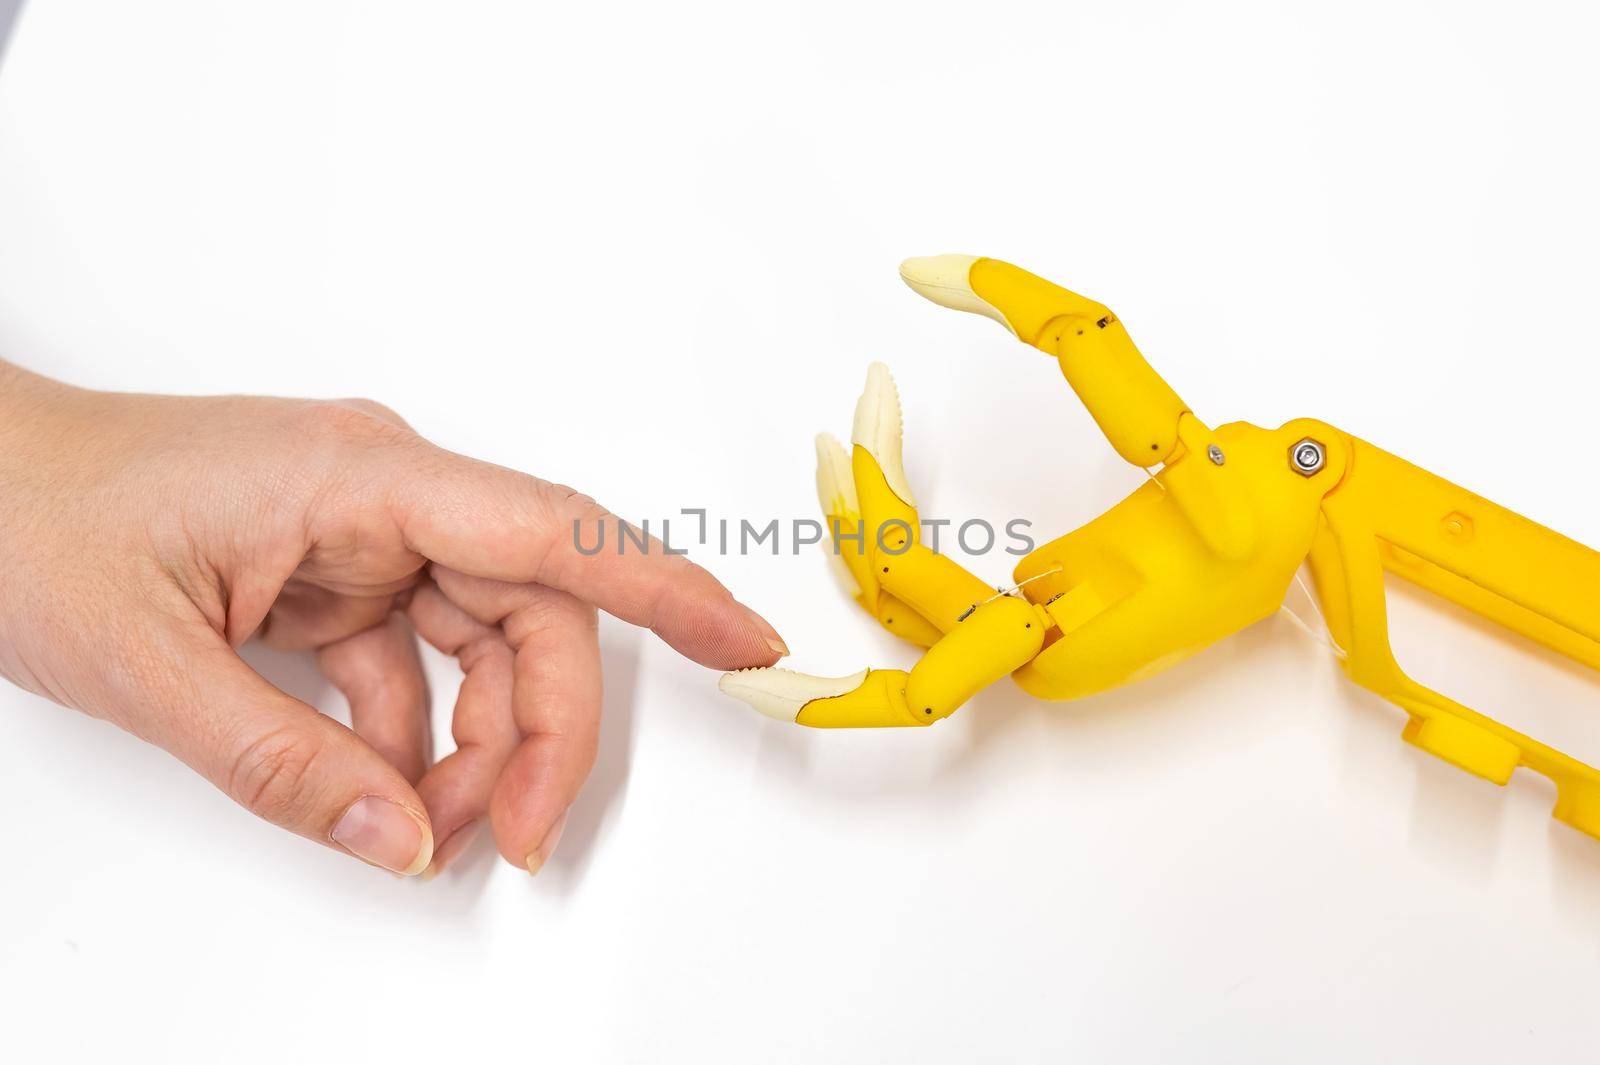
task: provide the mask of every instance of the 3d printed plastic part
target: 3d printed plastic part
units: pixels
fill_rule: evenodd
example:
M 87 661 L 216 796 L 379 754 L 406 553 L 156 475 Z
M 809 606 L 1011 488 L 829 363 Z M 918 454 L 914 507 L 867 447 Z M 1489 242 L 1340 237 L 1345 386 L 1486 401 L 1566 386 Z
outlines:
M 917 512 L 902 464 L 899 400 L 886 368 L 874 363 L 856 411 L 851 452 L 826 435 L 818 438 L 818 495 L 862 605 L 889 630 L 928 650 L 912 670 L 872 669 L 834 680 L 771 667 L 725 674 L 720 687 L 772 717 L 818 727 L 927 725 L 950 715 L 977 691 L 1008 673 L 1029 693 L 1045 699 L 1072 699 L 1146 677 L 1277 611 L 1300 565 L 1308 559 L 1328 626 L 1349 677 L 1406 710 L 1404 739 L 1474 774 L 1503 785 L 1520 765 L 1550 777 L 1559 788 L 1554 817 L 1600 837 L 1600 772 L 1412 680 L 1397 666 L 1388 641 L 1383 572 L 1390 571 L 1572 659 L 1600 670 L 1600 554 L 1317 420 L 1295 420 L 1271 431 L 1240 422 L 1208 428 L 1144 360 L 1119 319 L 1105 307 L 1001 261 L 949 255 L 906 261 L 900 271 L 908 285 L 935 303 L 992 317 L 1020 339 L 1052 356 L 1115 450 L 1132 465 L 1155 470 L 1151 480 L 1096 520 L 1033 551 L 1015 569 L 1016 590 L 1003 595 L 920 541 Z

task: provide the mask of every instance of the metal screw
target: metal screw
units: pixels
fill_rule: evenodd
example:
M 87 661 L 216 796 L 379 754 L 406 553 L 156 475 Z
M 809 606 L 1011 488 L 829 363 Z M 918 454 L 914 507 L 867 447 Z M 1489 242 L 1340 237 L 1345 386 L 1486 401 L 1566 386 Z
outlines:
M 1207 450 L 1207 454 L 1211 462 L 1218 466 L 1222 466 L 1225 462 L 1225 455 L 1218 445 L 1212 443 Z
M 1309 477 L 1320 471 L 1326 463 L 1326 454 L 1324 446 L 1320 442 L 1306 437 L 1294 445 L 1290 452 L 1290 464 L 1292 469 L 1301 475 Z

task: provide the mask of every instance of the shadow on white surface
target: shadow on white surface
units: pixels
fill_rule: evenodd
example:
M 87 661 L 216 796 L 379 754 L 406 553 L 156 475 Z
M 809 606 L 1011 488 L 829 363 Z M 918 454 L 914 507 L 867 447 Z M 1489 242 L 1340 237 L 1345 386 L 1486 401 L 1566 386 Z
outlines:
M 0 62 L 3 64 L 8 43 L 18 21 L 23 5 L 23 0 L 0 0 Z
M 1264 623 L 1138 684 L 1067 702 L 1043 702 L 1004 680 L 978 694 L 951 719 L 929 729 L 842 730 L 838 736 L 831 731 L 776 727 L 763 730 L 756 761 L 764 783 L 778 781 L 800 792 L 824 790 L 868 798 L 934 789 L 946 794 L 990 786 L 1023 749 L 1042 750 L 1063 774 L 1139 773 L 1141 764 L 1153 768 L 1184 757 L 1183 752 L 1247 736 L 1262 710 L 1246 701 L 1196 698 L 1196 693 L 1216 689 L 1248 672 L 1262 658 L 1298 646 L 1287 628 Z M 881 745 L 905 749 L 908 769 L 882 774 Z M 867 772 L 840 768 L 857 759 Z M 925 752 L 938 749 L 937 760 Z
M 949 804 L 953 810 L 1018 767 L 1019 752 L 1036 752 L 1064 774 L 1103 780 L 1122 775 L 1147 779 L 1152 792 L 1186 786 L 1169 778 L 1187 762 L 1204 763 L 1208 748 L 1254 744 L 1259 731 L 1312 730 L 1341 745 L 1331 781 L 1308 779 L 1306 795 L 1274 795 L 1271 774 L 1263 774 L 1261 802 L 1316 802 L 1315 789 L 1327 786 L 1350 795 L 1383 797 L 1389 809 L 1373 809 L 1374 821 L 1354 829 L 1383 834 L 1385 817 L 1393 824 L 1391 844 L 1397 844 L 1455 883 L 1483 888 L 1520 866 L 1545 864 L 1558 922 L 1600 947 L 1600 843 L 1558 822 L 1548 822 L 1549 841 L 1538 838 L 1555 800 L 1554 786 L 1531 772 L 1519 772 L 1508 787 L 1496 787 L 1403 742 L 1404 715 L 1397 707 L 1349 682 L 1326 650 L 1301 638 L 1289 622 L 1274 618 L 1253 627 L 1164 672 L 1134 685 L 1071 702 L 1045 703 L 1004 682 L 984 691 L 931 735 L 923 730 L 880 730 L 884 736 L 859 736 L 848 746 L 813 730 L 776 727 L 763 730 L 756 759 L 763 784 L 850 801 L 894 800 Z M 1588 685 L 1593 677 L 1558 656 L 1534 649 Z M 1263 685 L 1278 691 L 1276 708 L 1259 695 Z M 1332 718 L 1316 710 L 1328 695 L 1335 705 Z M 1410 805 L 1391 801 L 1410 781 Z M 906 757 L 896 766 L 879 743 Z M 1288 714 L 1292 721 L 1265 721 L 1263 714 Z M 923 753 L 936 744 L 939 758 Z
M 1410 812 L 1409 839 L 1414 852 L 1463 879 L 1481 882 L 1491 878 L 1502 857 L 1501 832 L 1506 816 L 1508 796 L 1500 788 L 1418 749 L 1407 749 L 1408 760 L 1415 766 L 1415 784 Z M 1403 744 L 1396 726 L 1394 741 Z
M 1549 826 L 1549 849 L 1551 857 L 1551 898 L 1555 908 L 1569 921 L 1579 923 L 1590 940 L 1600 952 L 1600 842 L 1593 839 L 1553 819 Z
M 1039 731 L 1062 772 L 1104 771 L 1107 757 L 1133 774 L 1143 765 L 1156 772 L 1176 751 L 1239 741 L 1250 733 L 1263 708 L 1247 700 L 1208 698 L 1241 671 L 1266 667 L 1274 656 L 1301 657 L 1308 668 L 1322 660 L 1287 625 L 1270 620 L 1134 686 L 1067 703 L 1043 703 L 1004 683 L 984 692 L 943 728 L 955 732 L 935 766 L 924 765 L 913 783 L 903 775 L 876 776 L 849 772 L 851 752 L 820 744 L 811 729 L 764 729 L 757 758 L 762 779 L 806 793 L 819 788 L 866 798 L 934 788 L 947 794 L 992 783 L 996 760 Z M 1555 791 L 1541 778 L 1521 772 L 1507 789 L 1498 788 L 1404 744 L 1399 735 L 1404 716 L 1385 701 L 1336 678 L 1348 716 L 1346 748 L 1339 762 L 1345 788 L 1368 789 L 1378 773 L 1409 772 L 1414 782 L 1408 815 L 1407 836 L 1411 849 L 1457 880 L 1480 883 L 1491 879 L 1508 854 L 1505 837 L 1512 789 L 1537 789 L 1553 804 Z M 593 772 L 571 811 L 561 845 L 538 880 L 564 898 L 578 891 L 625 794 L 633 755 L 642 634 L 618 624 L 602 630 L 606 680 L 600 747 Z M 1600 896 L 1600 843 L 1557 823 L 1550 824 L 1553 892 L 1567 911 L 1600 936 L 1600 916 L 1591 901 Z M 241 652 L 251 666 L 282 690 L 346 722 L 349 713 L 308 655 L 286 654 L 251 643 Z M 480 893 L 500 860 L 486 832 L 446 874 L 452 896 L 464 900 Z M 884 741 L 925 739 L 917 729 Z M 1287 689 L 1282 696 L 1286 709 L 1298 696 Z M 1550 654 L 1552 663 L 1571 665 Z

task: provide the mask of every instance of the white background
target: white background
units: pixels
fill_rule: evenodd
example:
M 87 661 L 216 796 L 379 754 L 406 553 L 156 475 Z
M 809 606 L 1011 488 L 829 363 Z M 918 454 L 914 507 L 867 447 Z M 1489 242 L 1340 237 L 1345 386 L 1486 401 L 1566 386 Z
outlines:
M 895 278 L 900 257 L 951 250 L 1002 256 L 1109 302 L 1188 402 L 1208 421 L 1325 418 L 1590 544 L 1600 544 L 1596 497 L 1597 27 L 1587 5 L 1251 4 L 595 4 L 35 0 L 25 7 L 0 76 L 0 353 L 42 372 L 105 389 L 375 396 L 442 444 L 578 485 L 637 521 L 700 505 L 728 519 L 811 516 L 811 434 L 846 431 L 868 360 L 891 363 L 908 412 L 908 467 L 927 516 L 1031 518 L 1042 537 L 1089 519 L 1136 486 L 1047 361 L 984 321 L 924 304 Z M 104 726 L 11 690 L 0 692 L 0 792 L 10 865 L 0 884 L 0 1021 L 10 1059 L 310 1060 L 807 1062 L 1528 1060 L 1590 1057 L 1600 1032 L 1600 844 L 1548 819 L 1554 789 L 1534 776 L 1498 790 L 1400 743 L 1401 714 L 1345 683 L 1327 652 L 1279 617 L 1143 685 L 1074 704 L 1037 704 L 1003 682 L 933 731 L 823 734 L 774 724 L 717 695 L 713 676 L 621 624 L 603 629 L 609 667 L 602 755 L 556 859 L 533 881 L 479 848 L 434 883 L 400 882 L 256 822 L 170 758 Z M 1395 645 L 1414 674 L 1592 760 L 1600 758 L 1596 678 L 1396 592 Z M 773 559 L 695 555 L 779 625 L 800 668 L 829 675 L 914 660 L 842 597 L 813 549 Z M 253 652 L 257 666 L 288 690 L 343 713 L 304 662 Z M 429 657 L 443 742 L 454 667 Z M 994 583 L 1010 558 L 971 560 Z

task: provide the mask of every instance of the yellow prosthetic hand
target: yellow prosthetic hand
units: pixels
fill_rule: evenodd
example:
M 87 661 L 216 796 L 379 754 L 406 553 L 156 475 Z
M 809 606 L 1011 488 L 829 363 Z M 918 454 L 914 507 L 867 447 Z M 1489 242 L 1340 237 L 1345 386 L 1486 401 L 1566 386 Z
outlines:
M 906 261 L 900 271 L 909 286 L 935 303 L 991 317 L 1024 342 L 1052 356 L 1113 447 L 1129 463 L 1153 471 L 1152 479 L 1096 520 L 1035 550 L 1015 567 L 1015 591 L 1003 595 L 920 541 L 918 516 L 902 463 L 900 402 L 885 367 L 874 364 L 856 411 L 850 452 L 828 436 L 818 438 L 817 488 L 836 551 L 849 569 L 860 603 L 885 627 L 927 650 L 912 670 L 872 669 L 834 680 L 771 667 L 725 674 L 720 687 L 772 717 L 817 727 L 928 725 L 950 715 L 977 691 L 1008 673 L 1029 693 L 1044 699 L 1072 699 L 1150 675 L 1278 610 L 1300 565 L 1307 560 L 1346 674 L 1407 712 L 1404 739 L 1474 774 L 1503 785 L 1520 764 L 1552 778 L 1559 790 L 1554 817 L 1600 838 L 1600 772 L 1408 678 L 1390 653 L 1383 573 L 1392 572 L 1577 661 L 1600 670 L 1600 554 L 1319 421 L 1301 419 L 1270 431 L 1240 422 L 1208 428 L 1144 360 L 1121 322 L 1105 307 L 999 260 L 948 255 Z

